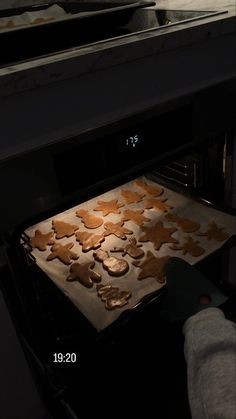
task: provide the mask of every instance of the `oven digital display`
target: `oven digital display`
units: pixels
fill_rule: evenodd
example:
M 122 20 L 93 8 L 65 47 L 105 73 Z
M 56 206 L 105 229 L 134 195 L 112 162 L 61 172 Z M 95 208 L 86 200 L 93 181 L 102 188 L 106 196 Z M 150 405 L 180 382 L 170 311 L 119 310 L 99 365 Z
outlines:
M 140 144 L 142 140 L 140 135 L 138 134 L 134 134 L 136 135 L 130 136 L 127 138 L 126 137 L 125 143 L 126 147 L 130 149 L 138 148 L 138 147 Z

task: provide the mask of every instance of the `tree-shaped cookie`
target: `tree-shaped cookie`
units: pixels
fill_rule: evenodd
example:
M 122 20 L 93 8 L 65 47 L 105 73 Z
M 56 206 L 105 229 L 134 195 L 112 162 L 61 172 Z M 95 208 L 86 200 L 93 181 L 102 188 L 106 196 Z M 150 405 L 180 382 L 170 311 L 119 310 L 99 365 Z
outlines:
M 124 199 L 126 203 L 126 204 L 130 204 L 137 203 L 141 201 L 145 195 L 146 194 L 140 194 L 131 190 L 121 190 L 121 194 Z
M 35 232 L 35 236 L 30 239 L 30 243 L 32 248 L 36 248 L 40 250 L 40 251 L 44 251 L 46 250 L 48 245 L 50 245 L 54 244 L 54 240 L 52 240 L 52 238 L 54 234 L 55 233 L 51 232 L 43 234 L 40 230 L 36 230 Z
M 57 258 L 58 259 L 62 262 L 67 265 L 71 264 L 73 258 L 73 260 L 79 259 L 78 258 L 79 256 L 74 252 L 70 250 L 74 245 L 72 242 L 64 245 L 57 243 L 52 246 L 51 251 L 47 258 L 47 261 L 49 261 L 53 260 Z
M 141 270 L 138 276 L 138 280 L 142 280 L 151 277 L 155 278 L 160 283 L 164 283 L 165 281 L 165 272 L 164 270 L 166 262 L 168 261 L 170 257 L 168 256 L 159 257 L 155 257 L 151 251 L 148 251 L 145 260 L 141 261 L 134 261 L 131 263 L 135 266 L 140 268 Z
M 76 215 L 81 218 L 84 225 L 88 228 L 93 229 L 97 228 L 103 224 L 103 219 L 94 215 L 83 209 L 79 209 L 81 210 L 76 211 Z
M 126 235 L 132 234 L 134 233 L 130 230 L 124 227 L 123 228 L 124 222 L 122 221 L 117 223 L 110 222 L 106 222 L 104 225 L 105 231 L 103 234 L 104 236 L 108 236 L 112 234 L 113 234 L 119 238 L 123 239 L 124 240 L 126 239 Z
M 97 285 L 97 293 L 103 302 L 105 302 L 105 307 L 107 310 L 111 310 L 125 306 L 128 302 L 132 295 L 130 291 L 120 291 L 118 287 L 115 287 L 111 285 L 105 285 L 99 284 L 101 285 Z
M 144 233 L 139 239 L 139 241 L 144 242 L 151 241 L 154 245 L 155 250 L 159 250 L 162 244 L 167 243 L 177 243 L 178 241 L 173 237 L 172 236 L 173 233 L 177 231 L 177 229 L 173 227 L 167 227 L 169 228 L 164 227 L 162 222 L 157 222 L 155 225 L 148 227 L 145 226 L 141 228 Z
M 152 208 L 160 212 L 166 212 L 170 209 L 172 209 L 172 206 L 166 203 L 167 199 L 162 199 L 148 198 L 150 199 L 146 199 L 144 204 L 146 209 L 152 209 Z
M 143 215 L 144 211 L 145 210 L 138 210 L 134 211 L 134 210 L 127 209 L 123 211 L 122 220 L 124 221 L 128 221 L 130 220 L 139 226 L 141 226 L 146 222 L 150 221 L 151 220 L 147 217 Z
M 177 250 L 182 250 L 182 254 L 184 255 L 188 253 L 192 255 L 194 257 L 198 257 L 202 255 L 205 251 L 202 247 L 198 245 L 199 241 L 194 241 L 191 236 L 187 236 L 189 237 L 185 237 L 185 241 L 183 244 L 179 245 L 175 245 L 175 244 L 170 246 L 170 249 Z
M 119 259 L 115 257 L 111 256 L 109 256 L 108 252 L 105 251 L 101 249 L 100 249 L 96 252 L 94 252 L 94 259 L 100 262 L 102 262 L 103 266 L 104 269 L 108 271 L 109 274 L 113 276 L 121 276 L 125 274 L 128 270 L 129 266 L 128 262 L 124 259 Z
M 133 236 L 130 240 L 129 238 L 129 243 L 125 245 L 125 246 L 121 248 L 115 247 L 109 251 L 114 252 L 122 252 L 122 256 L 124 256 L 127 254 L 131 257 L 135 259 L 136 259 L 140 258 L 144 256 L 144 251 L 139 247 L 142 247 L 142 245 L 137 243 L 136 239 Z
M 187 233 L 191 233 L 197 231 L 200 227 L 200 223 L 197 222 L 186 218 L 181 217 L 176 214 L 172 213 L 168 213 L 165 217 L 167 220 L 176 223 L 180 227 L 183 232 Z
M 140 179 L 136 179 L 134 182 L 135 185 L 141 188 L 149 195 L 151 195 L 155 197 L 160 196 L 163 192 L 163 188 L 157 186 L 151 185 L 145 182 Z
M 119 203 L 118 200 L 114 199 L 115 200 L 107 201 L 98 201 L 98 204 L 96 208 L 93 209 L 96 211 L 101 211 L 103 212 L 103 216 L 106 216 L 111 213 L 118 214 L 120 214 L 120 212 L 119 208 L 123 207 L 124 205 Z
M 101 246 L 101 244 L 105 239 L 103 235 L 99 235 L 92 233 L 91 233 L 84 231 L 79 231 L 74 235 L 76 235 L 76 239 L 82 246 L 82 250 L 83 252 L 87 252 L 92 249 L 94 249 L 94 250 Z
M 59 239 L 63 238 L 64 237 L 68 237 L 72 236 L 79 227 L 77 225 L 73 225 L 60 220 L 52 220 L 52 227 L 54 230 L 56 234 L 56 238 Z
M 212 222 L 209 222 L 207 231 L 206 232 L 202 232 L 196 233 L 196 235 L 201 236 L 206 236 L 207 240 L 209 240 L 213 239 L 217 241 L 223 241 L 229 238 L 229 235 L 221 230 L 223 230 L 223 228 L 219 228 L 215 222 L 214 221 L 210 221 Z
M 77 281 L 87 288 L 89 288 L 93 287 L 94 282 L 97 283 L 101 281 L 101 275 L 93 270 L 92 270 L 95 264 L 94 262 L 90 262 L 82 264 L 77 263 L 73 263 L 70 268 L 70 275 L 65 279 L 69 282 L 73 282 Z

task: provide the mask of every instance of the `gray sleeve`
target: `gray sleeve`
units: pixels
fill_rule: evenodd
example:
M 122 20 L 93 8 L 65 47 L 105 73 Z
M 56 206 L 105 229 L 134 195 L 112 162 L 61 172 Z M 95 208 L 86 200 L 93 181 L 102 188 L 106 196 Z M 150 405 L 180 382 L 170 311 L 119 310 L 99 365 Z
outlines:
M 225 318 L 223 313 L 220 309 L 214 308 L 209 308 L 201 311 L 188 319 L 185 323 L 183 329 L 185 337 L 185 342 L 184 351 L 187 364 L 188 380 L 188 393 L 192 419 L 236 419 L 236 325 Z

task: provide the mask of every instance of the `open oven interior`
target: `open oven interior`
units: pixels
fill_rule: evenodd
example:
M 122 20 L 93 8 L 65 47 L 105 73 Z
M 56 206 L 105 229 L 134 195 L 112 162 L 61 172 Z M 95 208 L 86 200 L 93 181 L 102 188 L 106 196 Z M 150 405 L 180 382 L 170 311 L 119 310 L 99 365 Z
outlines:
M 128 309 L 128 303 L 112 323 L 98 332 L 88 319 L 42 268 L 32 250 L 29 239 L 46 222 L 46 230 L 52 226 L 52 219 L 73 213 L 73 223 L 79 222 L 79 230 L 90 232 L 84 225 L 81 218 L 74 215 L 75 211 L 85 206 L 98 217 L 103 218 L 103 225 L 110 216 L 94 211 L 97 201 L 117 199 L 125 206 L 119 208 L 121 214 L 112 214 L 110 222 L 118 222 L 125 209 L 144 210 L 143 215 L 151 219 L 151 226 L 160 221 L 169 226 L 165 216 L 177 208 L 180 216 L 200 221 L 202 233 L 206 230 L 210 220 L 214 219 L 229 237 L 208 252 L 206 257 L 194 258 L 196 267 L 230 296 L 229 306 L 234 307 L 235 287 L 226 280 L 230 274 L 230 253 L 235 250 L 235 212 L 226 198 L 230 193 L 228 177 L 228 162 L 235 136 L 233 129 L 220 131 L 215 135 L 196 136 L 193 108 L 192 104 L 187 103 L 177 108 L 171 106 L 163 112 L 155 109 L 96 129 L 17 158 L 12 163 L 16 172 L 22 173 L 27 182 L 20 193 L 25 202 L 21 209 L 20 200 L 18 209 L 22 222 L 17 230 L 9 228 L 4 238 L 7 248 L 11 277 L 6 280 L 6 295 L 14 300 L 15 315 L 20 326 L 23 340 L 45 388 L 56 404 L 60 404 L 70 417 L 89 417 L 93 414 L 101 414 L 108 419 L 112 410 L 114 419 L 122 414 L 152 413 L 156 406 L 156 400 L 158 392 L 158 410 L 168 418 L 172 418 L 177 410 L 182 412 L 184 417 L 189 417 L 183 368 L 181 325 L 172 326 L 167 322 L 164 304 L 166 289 L 162 285 L 145 293 Z M 163 213 L 143 207 L 144 203 L 151 195 L 133 184 L 137 178 L 156 188 L 163 189 L 162 194 L 153 198 L 174 206 Z M 133 192 L 144 195 L 139 203 L 128 204 L 120 191 L 134 188 Z M 73 363 L 54 362 L 54 354 L 76 354 L 77 361 Z M 131 221 L 125 221 L 124 226 L 133 232 L 137 241 L 143 233 L 142 228 Z M 115 243 L 109 241 L 111 236 L 106 237 L 101 247 L 106 243 L 111 247 L 122 247 L 129 242 L 113 236 Z M 97 249 L 83 253 L 81 244 L 73 242 L 80 252 L 79 262 Z M 149 249 L 158 256 L 153 243 L 139 242 L 146 253 Z M 192 201 L 196 207 L 196 211 L 185 212 L 185 203 Z M 118 258 L 125 259 L 132 265 L 132 259 L 129 255 L 123 256 L 119 253 L 114 253 Z M 135 282 L 140 283 L 137 278 L 140 267 L 130 267 L 130 272 L 136 272 Z M 96 261 L 96 267 L 109 278 L 101 263 Z M 119 280 L 119 286 L 125 288 L 125 276 Z M 94 296 L 104 309 L 93 284 Z M 68 265 L 63 280 L 65 284 L 70 269 Z M 205 239 L 193 235 L 203 245 Z M 154 386 L 150 384 L 150 375 L 156 381 Z M 217 179 L 218 188 L 213 189 L 214 179 Z M 42 160 L 44 164 L 44 175 L 40 169 Z M 26 207 L 31 208 L 31 212 L 26 216 Z M 176 250 L 179 257 L 183 256 L 181 250 Z M 169 394 L 174 404 L 169 406 Z M 110 281 L 116 281 L 116 277 L 110 277 Z M 219 213 L 223 218 L 215 219 Z M 70 237 L 64 240 L 70 242 Z M 203 221 L 205 214 L 209 214 Z

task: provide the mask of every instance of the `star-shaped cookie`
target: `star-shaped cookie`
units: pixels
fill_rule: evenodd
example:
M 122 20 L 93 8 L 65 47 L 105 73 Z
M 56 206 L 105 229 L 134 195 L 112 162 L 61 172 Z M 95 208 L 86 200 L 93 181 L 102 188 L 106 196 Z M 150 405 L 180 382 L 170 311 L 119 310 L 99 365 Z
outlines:
M 36 230 L 35 232 L 35 236 L 30 239 L 30 243 L 32 247 L 32 248 L 36 248 L 41 251 L 45 251 L 46 250 L 48 245 L 50 245 L 54 244 L 54 240 L 52 240 L 52 238 L 54 234 L 55 233 L 51 232 L 43 234 L 40 230 Z
M 115 200 L 107 201 L 98 201 L 98 204 L 96 208 L 93 209 L 96 211 L 101 211 L 103 212 L 103 216 L 106 216 L 111 213 L 118 214 L 120 214 L 120 212 L 119 208 L 123 207 L 124 205 L 119 203 L 118 200 L 114 199 Z
M 73 225 L 60 220 L 52 220 L 52 227 L 54 230 L 56 234 L 56 238 L 59 239 L 63 238 L 64 237 L 68 237 L 72 236 L 79 227 L 77 225 Z
M 146 209 L 150 209 L 152 208 L 160 212 L 166 212 L 173 207 L 166 203 L 167 199 L 162 199 L 148 198 L 150 199 L 146 199 L 144 204 Z
M 127 209 L 123 211 L 122 220 L 124 221 L 128 221 L 130 220 L 139 226 L 141 226 L 146 222 L 150 221 L 150 218 L 147 217 L 143 215 L 144 210 L 138 210 L 134 211 L 134 210 Z
M 83 264 L 75 263 L 72 264 L 70 270 L 70 275 L 65 279 L 69 282 L 72 282 L 77 281 L 87 288 L 92 288 L 95 281 L 97 283 L 101 281 L 101 275 L 93 270 L 92 269 L 96 263 L 92 262 L 88 262 Z
M 141 230 L 145 233 L 138 240 L 142 242 L 151 241 L 154 245 L 155 250 L 159 250 L 162 244 L 167 243 L 176 243 L 178 242 L 175 238 L 171 236 L 173 233 L 177 231 L 177 229 L 173 227 L 169 227 L 169 228 L 164 227 L 162 222 L 158 222 L 154 225 L 149 227 L 144 226 Z
M 57 243 L 52 246 L 51 251 L 47 258 L 47 261 L 49 261 L 53 260 L 57 258 L 62 262 L 67 265 L 71 264 L 73 258 L 75 261 L 79 257 L 74 251 L 73 253 L 70 249 L 75 245 L 71 242 L 64 245 Z
M 103 234 L 104 236 L 108 236 L 112 234 L 113 234 L 119 238 L 123 239 L 124 240 L 126 239 L 126 235 L 132 234 L 134 233 L 130 230 L 124 227 L 123 228 L 124 222 L 122 221 L 117 223 L 110 222 L 106 222 L 104 225 L 105 231 Z
M 132 264 L 137 267 L 138 267 L 142 270 L 141 271 L 138 276 L 138 280 L 142 280 L 151 277 L 155 278 L 161 284 L 165 282 L 165 275 L 164 268 L 166 263 L 169 259 L 171 257 L 167 256 L 164 256 L 159 258 L 154 256 L 152 252 L 148 250 L 145 260 L 141 261 L 133 261 Z

